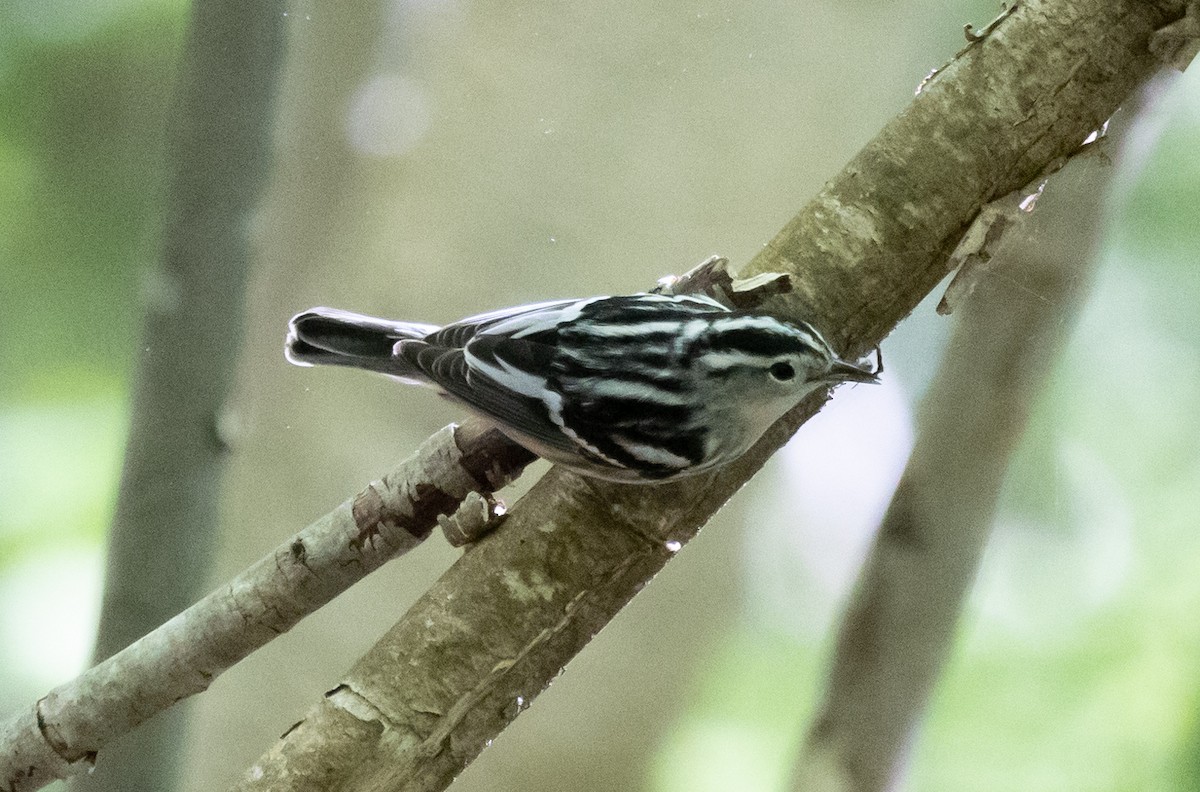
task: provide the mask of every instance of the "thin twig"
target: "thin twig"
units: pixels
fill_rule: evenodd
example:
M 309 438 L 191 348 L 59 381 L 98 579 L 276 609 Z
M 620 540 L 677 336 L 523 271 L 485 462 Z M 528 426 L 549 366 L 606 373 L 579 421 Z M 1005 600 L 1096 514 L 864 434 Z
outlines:
M 503 486 L 533 459 L 533 455 L 477 421 L 442 429 L 390 473 L 280 545 L 252 567 L 143 638 L 50 693 L 0 727 L 0 788 L 6 792 L 25 792 L 88 769 L 109 741 L 178 701 L 206 689 L 220 673 L 291 627 L 386 561 L 418 545 L 437 525 L 438 515 L 451 514 L 470 492 L 490 492 Z

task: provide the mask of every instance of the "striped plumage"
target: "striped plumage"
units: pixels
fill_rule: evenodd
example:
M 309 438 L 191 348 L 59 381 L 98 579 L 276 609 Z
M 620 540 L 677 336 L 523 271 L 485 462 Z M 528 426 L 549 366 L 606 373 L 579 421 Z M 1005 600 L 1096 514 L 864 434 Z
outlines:
M 586 474 L 619 481 L 658 481 L 697 473 L 737 458 L 808 391 L 845 381 L 875 382 L 874 372 L 840 359 L 815 329 L 805 323 L 786 323 L 769 316 L 730 309 L 706 297 L 643 294 L 541 303 L 475 316 L 444 326 L 389 321 L 326 308 L 314 308 L 292 318 L 286 344 L 287 359 L 299 365 L 330 364 L 361 368 L 432 386 L 493 422 L 510 437 L 540 455 Z

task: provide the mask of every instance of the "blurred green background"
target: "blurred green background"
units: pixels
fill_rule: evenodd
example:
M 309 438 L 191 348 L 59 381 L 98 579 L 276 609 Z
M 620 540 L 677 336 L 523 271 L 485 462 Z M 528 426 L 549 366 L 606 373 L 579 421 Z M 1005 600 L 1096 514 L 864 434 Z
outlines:
M 989 2 L 764 2 L 471 4 L 463 0 L 358 1 L 331 5 L 297 1 L 289 12 L 290 49 L 279 100 L 274 178 L 251 232 L 258 255 L 248 298 L 247 338 L 228 422 L 233 443 L 215 585 L 354 492 L 457 413 L 439 400 L 355 373 L 288 368 L 279 352 L 287 316 L 316 303 L 434 322 L 531 299 L 636 291 L 717 251 L 743 263 L 910 97 L 921 78 L 961 46 L 962 23 L 982 24 L 996 11 Z M 910 753 L 908 790 L 1164 790 L 1200 788 L 1200 536 L 1200 322 L 1200 68 L 1171 84 L 1132 145 L 1146 164 L 1117 172 L 1100 277 L 1012 470 L 992 541 L 930 716 Z M 174 0 L 6 0 L 0 9 L 0 714 L 26 705 L 86 663 L 98 608 L 104 538 L 117 487 L 142 303 L 154 282 L 164 172 L 163 137 L 187 6 Z M 457 782 L 461 790 L 779 790 L 818 693 L 836 614 L 911 443 L 912 409 L 933 371 L 949 325 L 924 304 L 886 343 L 887 385 L 844 392 L 738 497 Z M 220 789 L 299 717 L 456 556 L 435 537 L 218 680 L 196 709 L 185 789 Z

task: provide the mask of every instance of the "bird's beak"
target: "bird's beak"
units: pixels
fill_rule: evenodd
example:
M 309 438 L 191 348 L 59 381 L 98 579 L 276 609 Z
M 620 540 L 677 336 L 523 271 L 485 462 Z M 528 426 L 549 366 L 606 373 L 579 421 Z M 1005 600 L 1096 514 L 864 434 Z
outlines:
M 879 383 L 878 370 L 869 369 L 864 366 L 840 360 L 834 360 L 826 377 L 831 383 L 850 382 L 874 384 Z

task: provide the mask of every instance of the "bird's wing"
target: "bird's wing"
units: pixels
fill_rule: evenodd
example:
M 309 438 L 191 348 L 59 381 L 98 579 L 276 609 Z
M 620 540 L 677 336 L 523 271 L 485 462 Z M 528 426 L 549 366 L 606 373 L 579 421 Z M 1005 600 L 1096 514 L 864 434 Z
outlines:
M 483 336 L 503 336 L 517 340 L 534 337 L 545 338 L 545 333 L 582 317 L 592 321 L 609 322 L 613 321 L 634 322 L 656 316 L 676 318 L 715 312 L 729 312 L 729 308 L 704 295 L 678 295 L 638 294 L 626 296 L 559 300 L 499 310 L 466 318 L 446 326 L 424 339 L 433 345 L 450 348 L 467 346 L 473 339 Z
M 564 311 L 574 304 L 590 302 L 589 300 L 567 299 L 527 305 L 498 310 L 465 318 L 447 325 L 424 339 L 434 346 L 449 348 L 462 348 L 479 333 L 497 333 L 499 328 L 521 328 L 533 325 L 553 326 L 570 318 Z
M 578 456 L 578 447 L 559 427 L 551 416 L 551 404 L 555 396 L 545 388 L 545 375 L 534 373 L 532 356 L 521 367 L 513 363 L 519 355 L 548 356 L 553 352 L 545 345 L 498 340 L 500 346 L 529 347 L 522 352 L 496 353 L 491 344 L 478 345 L 478 341 L 468 344 L 469 350 L 433 346 L 427 342 L 407 341 L 398 344 L 396 354 L 457 401 L 515 431 L 533 442 L 537 453 L 562 461 Z
M 605 427 L 597 424 L 591 440 L 563 426 L 563 396 L 546 382 L 554 372 L 559 327 L 582 318 L 588 322 L 632 324 L 658 316 L 677 320 L 713 312 L 729 312 L 728 308 L 709 298 L 653 295 L 636 295 L 547 302 L 483 314 L 453 323 L 419 341 L 402 341 L 396 345 L 395 356 L 404 360 L 461 403 L 515 430 L 537 446 L 532 450 L 557 461 L 600 460 L 619 468 L 627 465 L 601 449 L 596 433 L 603 434 Z

